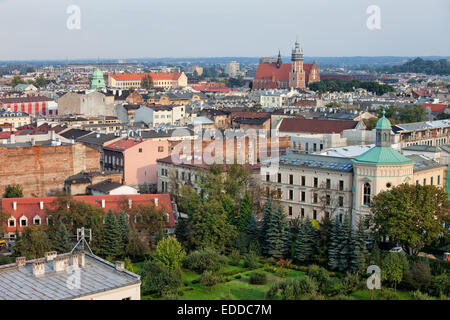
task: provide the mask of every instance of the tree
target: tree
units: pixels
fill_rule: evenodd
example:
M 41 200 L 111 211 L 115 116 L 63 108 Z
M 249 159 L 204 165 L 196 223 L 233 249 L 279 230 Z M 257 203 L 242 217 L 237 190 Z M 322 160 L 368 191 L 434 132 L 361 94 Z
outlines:
M 45 86 L 46 84 L 46 78 L 43 76 L 41 75 L 37 77 L 33 83 L 33 85 L 37 87 L 37 88 L 41 88 Z
M 10 214 L 1 210 L 0 211 L 0 236 L 1 238 L 6 231 L 6 227 L 5 226 L 10 216 Z
M 341 224 L 340 231 L 338 235 L 338 271 L 344 271 L 348 269 L 350 265 L 351 246 L 352 238 L 351 240 L 352 233 L 352 229 L 350 217 L 349 215 L 345 215 L 343 223 Z
M 279 205 L 276 211 L 273 212 L 270 221 L 268 225 L 267 234 L 267 253 L 268 255 L 277 259 L 283 258 L 287 254 L 288 248 L 288 226 L 286 216 L 283 211 L 283 206 Z
M 444 228 L 444 223 L 449 223 L 449 202 L 447 199 L 447 193 L 441 188 L 431 185 L 422 186 L 420 185 L 403 184 L 390 189 L 392 190 L 382 192 L 376 195 L 371 202 L 370 207 L 373 214 L 370 219 L 370 223 L 378 238 L 388 236 L 392 242 L 400 244 L 404 248 L 411 254 L 417 255 L 420 250 L 423 246 L 431 243 L 439 237 L 448 235 L 448 229 Z
M 104 231 L 104 239 L 102 245 L 103 250 L 103 254 L 107 257 L 115 257 L 121 255 L 123 252 L 123 246 L 124 248 L 122 237 L 121 239 L 121 234 L 117 220 L 112 210 L 109 210 L 105 220 Z
M 307 217 L 303 222 L 300 229 L 296 242 L 295 259 L 301 263 L 310 262 L 312 261 L 313 256 L 317 242 L 317 230 L 313 226 L 310 219 Z
M 126 246 L 125 251 L 126 255 L 131 256 L 133 259 L 140 258 L 144 257 L 149 251 L 150 250 L 148 245 L 147 242 L 142 239 L 139 234 L 136 230 L 132 229 L 129 233 L 128 238 L 128 242 Z
M 350 271 L 357 272 L 362 271 L 365 265 L 367 253 L 368 253 L 367 248 L 365 236 L 365 230 L 364 221 L 361 219 L 358 224 L 358 229 L 352 229 L 351 233 L 350 256 Z
M 126 215 L 125 211 L 121 210 L 118 220 L 118 224 L 121 238 L 124 245 L 125 247 L 128 242 L 128 235 L 130 231 L 129 228 L 129 223 L 127 213 Z
M 381 267 L 381 274 L 382 280 L 386 280 L 394 284 L 394 290 L 396 290 L 397 284 L 401 282 L 403 278 L 405 271 L 407 271 L 409 266 L 407 259 L 404 253 L 395 253 L 391 252 L 382 260 Z
M 326 265 L 328 260 L 328 252 L 330 241 L 332 225 L 332 221 L 325 215 L 321 221 L 320 221 L 319 225 L 316 248 L 313 260 L 322 265 Z
M 238 222 L 238 221 L 236 218 L 234 205 L 232 200 L 229 195 L 224 195 L 223 202 L 223 207 L 228 219 L 228 223 L 233 225 L 237 226 Z
M 167 268 L 164 264 L 158 261 L 149 261 L 144 265 L 143 278 L 143 292 L 154 292 L 161 296 L 167 294 L 176 293 L 177 289 L 181 286 L 182 282 L 181 271 L 177 269 L 172 270 Z
M 271 197 L 269 197 L 268 201 L 264 209 L 264 214 L 263 219 L 262 230 L 261 230 L 263 238 L 263 253 L 267 255 L 268 253 L 268 239 L 267 237 L 269 225 L 272 218 L 273 212 L 273 205 Z
M 14 87 L 18 85 L 19 84 L 25 84 L 25 81 L 21 78 L 22 77 L 16 76 L 12 79 L 11 84 L 11 86 Z
M 141 88 L 147 88 L 145 89 L 153 88 L 153 80 L 151 76 L 150 75 L 146 75 L 142 78 L 141 83 Z
M 250 243 L 254 242 L 258 242 L 260 238 L 260 230 L 255 216 L 252 211 L 249 221 L 249 222 L 246 229 L 247 236 Z
M 245 232 L 250 221 L 250 219 L 253 213 L 252 210 L 252 203 L 250 197 L 248 193 L 246 193 L 243 199 L 242 199 L 239 211 L 238 221 L 237 226 L 239 231 L 241 232 Z
M 5 192 L 3 196 L 5 198 L 21 198 L 23 197 L 23 193 L 22 188 L 20 185 L 16 184 L 17 185 L 8 185 L 5 190 Z
M 163 208 L 159 209 L 153 204 L 146 205 L 141 205 L 137 206 L 134 210 L 130 212 L 130 216 L 136 217 L 136 222 L 135 226 L 137 230 L 148 236 L 152 244 L 154 235 L 161 230 L 164 226 L 166 222 L 166 213 Z
M 59 254 L 69 252 L 72 248 L 72 246 L 69 239 L 69 234 L 66 227 L 63 223 L 60 223 L 56 231 L 55 236 L 55 249 Z
M 41 226 L 30 226 L 24 228 L 21 234 L 16 241 L 14 248 L 15 251 L 18 256 L 26 256 L 27 260 L 40 258 L 44 256 L 45 252 L 51 251 L 52 245 L 49 239 L 45 229 Z
M 337 216 L 336 216 L 335 220 L 332 224 L 330 236 L 330 242 L 328 250 L 328 265 L 331 269 L 335 270 L 338 269 L 339 265 L 339 237 L 341 226 Z
M 186 255 L 186 253 L 179 243 L 175 237 L 168 237 L 159 241 L 156 247 L 154 255 L 154 259 L 163 263 L 168 269 L 172 270 L 178 268 L 180 268 L 183 260 Z

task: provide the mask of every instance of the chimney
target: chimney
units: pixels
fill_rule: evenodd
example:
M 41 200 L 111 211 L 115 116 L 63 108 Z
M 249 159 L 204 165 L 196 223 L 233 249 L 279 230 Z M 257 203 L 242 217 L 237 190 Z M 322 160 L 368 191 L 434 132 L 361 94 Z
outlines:
M 80 267 L 84 267 L 85 265 L 85 253 L 83 252 L 79 252 L 79 263 Z
M 16 260 L 16 265 L 19 267 L 24 266 L 26 262 L 26 258 L 24 257 L 17 257 Z
M 55 131 L 51 130 L 53 131 L 50 131 L 50 140 L 53 141 L 55 140 Z
M 101 202 L 101 207 L 104 208 L 105 208 L 105 199 L 102 199 Z
M 69 258 L 68 256 L 57 256 L 53 261 L 53 265 L 54 271 L 58 272 L 61 271 L 66 271 L 68 266 Z
M 43 275 L 45 272 L 45 261 L 41 260 L 33 263 L 32 268 L 33 274 L 35 277 Z
M 14 212 L 15 211 L 17 210 L 17 203 L 15 200 L 12 204 Z
M 116 261 L 115 265 L 115 269 L 119 271 L 124 271 L 125 267 L 124 269 L 124 262 L 120 261 Z
M 44 209 L 44 205 L 43 201 L 40 201 L 39 204 L 40 210 L 43 210 Z
M 158 198 L 155 198 L 154 201 L 154 205 L 157 206 L 158 206 Z
M 79 267 L 79 254 L 77 253 L 75 253 L 71 255 L 72 262 L 72 266 L 74 269 L 78 269 Z
M 55 251 L 50 251 L 45 253 L 45 261 L 50 261 L 54 260 L 57 256 L 57 252 Z
M 10 143 L 13 144 L 16 142 L 15 138 L 15 134 L 11 134 L 10 137 Z
M 131 210 L 132 207 L 132 199 L 128 199 L 128 205 Z

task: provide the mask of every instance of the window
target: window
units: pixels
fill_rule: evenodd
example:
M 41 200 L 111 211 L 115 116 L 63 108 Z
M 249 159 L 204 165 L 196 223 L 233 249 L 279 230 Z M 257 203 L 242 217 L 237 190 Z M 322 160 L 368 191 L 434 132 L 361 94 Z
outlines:
M 366 206 L 370 205 L 370 201 L 371 187 L 369 183 L 365 183 L 364 185 L 363 192 L 363 205 L 367 205 Z
M 290 206 L 288 207 L 289 215 L 290 216 L 292 216 L 292 207 Z
M 343 215 L 341 214 L 339 214 L 339 222 L 342 223 L 343 219 Z
M 306 178 L 307 177 L 303 176 L 301 178 L 301 185 L 304 186 L 306 185 Z
M 23 217 L 20 218 L 20 226 L 24 227 L 27 226 L 27 218 L 23 216 Z
M 41 218 L 39 216 L 35 216 L 33 220 L 33 224 L 36 225 L 40 225 L 41 223 Z
M 438 175 L 437 178 L 437 183 L 439 186 L 441 182 L 440 181 L 440 175 Z
M 268 173 L 266 173 L 266 181 L 269 182 L 270 180 L 270 174 Z
M 313 185 L 316 189 L 318 186 L 318 179 L 316 176 L 314 179 L 314 185 Z
M 338 200 L 339 202 L 339 207 L 343 207 L 344 203 L 344 197 L 343 196 L 339 196 Z
M 433 185 L 434 179 L 434 177 L 431 177 L 430 184 Z
M 142 148 L 139 148 L 139 153 L 142 153 Z
M 301 208 L 301 217 L 304 217 L 305 212 L 304 208 Z
M 423 185 L 426 185 L 426 178 L 424 178 L 423 181 Z
M 326 179 L 326 187 L 327 189 L 331 189 L 331 180 L 330 179 Z
M 278 198 L 281 198 L 282 194 L 282 192 L 280 188 L 278 188 L 277 191 Z
M 302 191 L 301 194 L 301 202 L 305 202 L 306 196 L 306 192 Z
M 345 181 L 341 180 L 339 182 L 339 190 L 342 191 L 344 190 L 344 182 Z
M 291 175 L 293 174 L 289 175 L 289 184 L 291 184 L 292 186 L 293 182 L 293 175 Z
M 313 195 L 313 203 L 318 203 L 318 195 L 319 194 L 315 193 Z
M 316 220 L 317 220 L 317 211 L 315 210 L 313 210 L 313 219 Z
M 419 185 L 419 180 L 416 180 L 416 185 Z
M 281 183 L 282 180 L 281 175 L 282 174 L 278 173 L 278 183 Z
M 8 226 L 10 227 L 14 227 L 16 226 L 16 222 L 15 218 L 11 217 L 8 221 Z
M 289 190 L 289 200 L 293 200 L 293 190 Z
M 326 197 L 326 205 L 329 205 L 327 206 L 331 205 L 331 196 L 327 194 Z
M 158 152 L 164 152 L 164 147 L 163 146 L 159 146 L 158 148 Z

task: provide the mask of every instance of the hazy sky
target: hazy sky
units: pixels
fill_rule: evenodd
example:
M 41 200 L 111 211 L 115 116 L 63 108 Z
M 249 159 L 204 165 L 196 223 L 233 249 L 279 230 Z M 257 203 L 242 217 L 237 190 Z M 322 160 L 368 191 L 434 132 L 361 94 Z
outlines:
M 279 47 L 283 55 L 289 55 L 297 34 L 306 56 L 407 56 L 450 55 L 450 0 L 274 0 L 56 0 L 0 0 L 0 60 L 102 58 L 181 57 L 249 56 L 259 57 L 276 55 Z M 369 5 L 377 5 L 381 10 L 381 30 L 369 30 L 365 24 L 369 16 L 365 11 Z M 66 25 L 69 16 L 66 12 L 68 5 L 78 5 L 81 11 L 81 29 L 69 30 Z

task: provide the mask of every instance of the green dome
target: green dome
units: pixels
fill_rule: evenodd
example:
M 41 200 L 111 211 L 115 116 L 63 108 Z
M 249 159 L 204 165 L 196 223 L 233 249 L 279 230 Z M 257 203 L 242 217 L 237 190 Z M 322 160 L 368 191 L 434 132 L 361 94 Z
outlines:
M 382 113 L 382 117 L 377 121 L 375 129 L 388 130 L 392 129 L 391 128 L 391 124 L 389 120 L 385 117 L 385 110 L 383 110 Z
M 94 72 L 92 77 L 91 86 L 92 89 L 105 88 L 106 86 L 104 79 L 103 73 L 98 67 Z

